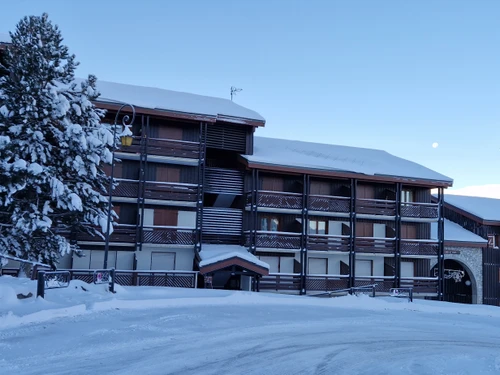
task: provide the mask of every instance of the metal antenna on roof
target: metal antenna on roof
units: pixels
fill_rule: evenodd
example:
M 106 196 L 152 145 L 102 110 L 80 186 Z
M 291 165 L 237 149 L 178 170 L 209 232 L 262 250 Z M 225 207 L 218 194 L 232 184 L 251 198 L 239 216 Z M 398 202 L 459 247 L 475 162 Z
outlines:
M 242 89 L 241 88 L 237 88 L 233 86 L 231 86 L 231 101 L 233 101 L 233 96 L 237 94 L 235 93 L 242 91 Z

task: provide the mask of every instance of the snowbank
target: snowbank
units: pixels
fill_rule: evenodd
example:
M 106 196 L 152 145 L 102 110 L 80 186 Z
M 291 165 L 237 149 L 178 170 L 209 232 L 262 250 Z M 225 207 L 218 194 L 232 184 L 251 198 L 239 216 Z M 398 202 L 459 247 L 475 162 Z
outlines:
M 200 306 L 254 306 L 327 307 L 338 309 L 354 309 L 376 311 L 412 311 L 421 313 L 462 314 L 481 316 L 500 317 L 500 309 L 490 306 L 451 304 L 453 303 L 419 300 L 409 303 L 404 299 L 385 297 L 372 298 L 364 295 L 339 297 L 329 299 L 275 294 L 203 289 L 193 289 L 154 287 L 123 287 L 116 285 L 116 295 L 107 291 L 107 285 L 95 285 L 76 280 L 72 281 L 70 287 L 63 289 L 53 289 L 46 291 L 45 299 L 36 298 L 36 282 L 26 279 L 3 276 L 0 279 L 0 329 L 3 329 L 65 317 L 70 317 L 115 309 L 132 310 L 167 309 Z M 27 294 L 31 292 L 34 297 L 23 299 L 16 298 L 18 293 Z

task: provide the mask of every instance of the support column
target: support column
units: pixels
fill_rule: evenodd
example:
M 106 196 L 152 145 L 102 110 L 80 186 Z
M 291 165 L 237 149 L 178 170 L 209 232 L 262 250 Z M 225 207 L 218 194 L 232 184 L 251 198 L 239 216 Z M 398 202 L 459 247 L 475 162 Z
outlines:
M 252 253 L 255 253 L 257 248 L 257 231 L 259 227 L 258 214 L 258 193 L 260 185 L 259 178 L 259 171 L 259 169 L 252 170 L 252 200 L 251 215 L 252 213 L 251 235 Z
M 444 297 L 444 190 L 441 186 L 438 190 L 438 213 L 439 211 L 438 220 L 438 299 L 442 301 Z
M 147 163 L 147 147 L 149 132 L 149 116 L 141 115 L 141 131 L 139 169 L 138 198 L 137 196 L 137 216 L 136 239 L 136 251 L 142 251 L 143 239 L 144 211 L 145 201 L 144 194 L 145 196 L 145 187 Z
M 356 255 L 355 257 L 356 243 L 356 214 L 357 180 L 355 179 L 351 179 L 351 187 L 350 210 L 350 236 L 349 259 L 349 287 L 355 287 L 355 263 Z
M 396 183 L 396 202 L 395 225 L 395 233 L 396 237 L 395 244 L 395 270 L 394 268 L 395 274 L 394 287 L 399 288 L 401 285 L 401 231 L 401 205 L 402 187 L 402 183 Z
M 302 222 L 301 245 L 301 290 L 300 294 L 307 294 L 307 271 L 308 257 L 307 246 L 308 238 L 308 201 L 309 191 L 310 175 L 303 175 L 303 182 L 302 205 L 302 217 L 301 215 Z
M 199 253 L 201 251 L 202 241 L 203 217 L 203 209 L 204 187 L 205 170 L 206 154 L 206 130 L 207 124 L 203 122 L 200 122 L 199 139 L 199 147 L 198 170 L 198 186 L 196 208 L 197 206 L 196 217 L 196 237 L 195 252 Z

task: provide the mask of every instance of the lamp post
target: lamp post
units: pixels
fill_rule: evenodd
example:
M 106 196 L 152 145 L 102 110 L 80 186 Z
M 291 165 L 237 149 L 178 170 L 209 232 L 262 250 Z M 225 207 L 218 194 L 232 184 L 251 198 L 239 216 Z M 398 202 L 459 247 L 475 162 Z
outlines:
M 114 171 L 114 166 L 116 143 L 116 130 L 118 126 L 118 119 L 123 108 L 130 107 L 132 112 L 132 118 L 128 114 L 123 116 L 121 125 L 126 128 L 132 125 L 135 119 L 135 106 L 128 104 L 123 104 L 118 110 L 116 114 L 113 126 L 113 143 L 112 156 L 110 177 L 109 190 L 109 195 L 107 211 L 107 224 L 105 240 L 105 246 L 104 261 L 103 268 L 107 269 L 110 236 L 111 222 L 112 200 L 113 181 Z M 131 146 L 132 137 L 127 135 L 122 137 L 123 144 L 127 146 Z

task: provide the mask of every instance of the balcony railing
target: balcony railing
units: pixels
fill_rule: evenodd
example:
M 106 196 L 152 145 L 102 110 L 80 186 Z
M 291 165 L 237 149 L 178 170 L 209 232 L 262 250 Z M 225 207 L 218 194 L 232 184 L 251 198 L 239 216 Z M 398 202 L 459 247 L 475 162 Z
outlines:
M 375 215 L 394 216 L 396 212 L 396 202 L 392 200 L 368 199 L 356 199 L 356 213 L 359 214 Z
M 363 237 L 357 237 L 355 244 L 355 251 L 361 253 L 378 253 L 389 254 L 394 253 L 395 249 L 395 238 L 385 238 Z
M 316 234 L 309 234 L 307 240 L 307 246 L 308 250 L 327 251 L 338 251 L 349 252 L 350 236 L 339 236 Z
M 333 196 L 319 195 L 309 195 L 309 210 L 314 211 L 330 212 L 341 213 L 350 213 L 350 198 L 348 197 Z
M 276 208 L 285 209 L 302 209 L 302 194 L 298 193 L 267 191 L 261 190 L 257 192 L 257 206 L 260 207 Z M 251 203 L 251 193 L 247 193 L 247 197 L 246 201 L 247 205 Z
M 153 286 L 170 287 L 193 288 L 197 288 L 197 280 L 198 272 L 196 271 L 156 270 L 115 270 L 115 283 L 124 286 Z M 68 269 L 63 271 L 68 271 L 72 280 L 81 280 L 89 283 L 93 283 L 94 270 L 82 269 Z
M 143 243 L 160 244 L 194 245 L 196 240 L 196 230 L 192 228 L 188 228 L 167 226 L 143 226 Z
M 295 249 L 301 249 L 301 234 L 292 232 L 259 231 L 256 231 L 256 247 L 265 248 Z M 251 237 L 250 231 L 245 231 L 245 243 L 248 247 L 250 245 Z
M 113 233 L 111 233 L 110 238 L 110 242 L 131 243 L 136 243 L 136 231 L 135 226 L 129 227 L 119 226 L 115 225 L 113 229 Z M 92 236 L 85 233 L 78 233 L 78 241 L 104 242 L 106 240 L 97 235 L 96 236 Z
M 311 274 L 306 276 L 306 287 L 307 291 L 322 291 L 326 292 L 338 290 L 347 288 L 349 283 L 347 275 L 331 275 Z
M 196 235 L 195 229 L 169 226 L 143 226 L 142 243 L 167 244 L 192 245 L 195 243 Z M 137 225 L 130 225 L 122 224 L 114 227 L 113 233 L 110 236 L 110 243 L 114 243 L 118 242 L 125 243 L 136 243 L 136 235 Z M 93 237 L 86 234 L 80 234 L 78 237 L 78 241 L 104 242 L 106 240 L 97 236 Z
M 301 277 L 299 273 L 270 273 L 270 274 L 261 278 L 260 283 L 260 290 L 288 291 L 299 291 L 301 287 Z
M 438 256 L 438 246 L 439 246 L 437 242 L 433 240 L 428 240 L 406 239 L 401 239 L 400 249 L 401 255 L 425 255 Z
M 176 140 L 172 140 L 153 138 L 147 138 L 147 151 L 148 155 L 153 155 L 173 157 L 178 157 L 194 159 L 199 158 L 199 143 L 195 142 Z M 120 150 L 121 152 L 134 153 L 141 153 L 141 148 L 140 143 L 142 138 L 135 136 L 131 146 L 122 146 Z
M 406 202 L 401 203 L 401 216 L 407 218 L 435 219 L 437 219 L 439 214 L 438 208 L 438 204 L 430 203 Z
M 412 287 L 415 293 L 419 293 L 438 294 L 438 278 L 420 277 L 415 277 L 413 278 L 401 278 L 400 285 L 401 283 L 401 287 L 408 288 Z
M 151 199 L 195 202 L 197 198 L 197 185 L 193 184 L 172 182 L 164 182 L 148 181 L 145 183 L 144 198 Z M 138 194 L 139 182 L 136 180 L 117 178 L 118 185 L 116 187 L 113 191 L 113 196 L 120 197 L 128 197 L 137 198 Z
M 371 285 L 375 285 L 375 292 L 389 292 L 394 286 L 394 282 L 395 280 L 393 276 L 376 276 L 370 277 L 356 276 L 355 281 L 355 286 L 358 287 Z

